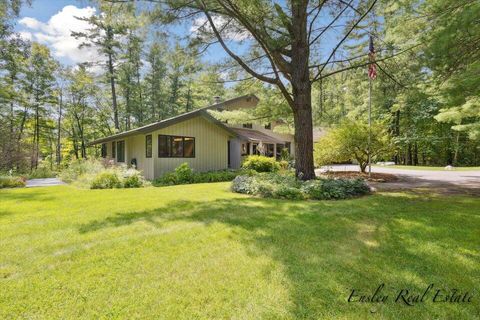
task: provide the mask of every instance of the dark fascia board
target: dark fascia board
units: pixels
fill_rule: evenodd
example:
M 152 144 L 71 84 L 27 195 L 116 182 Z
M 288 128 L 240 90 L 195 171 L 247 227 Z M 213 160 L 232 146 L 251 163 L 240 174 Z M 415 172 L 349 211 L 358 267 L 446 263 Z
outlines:
M 143 134 L 160 129 L 192 118 L 201 115 L 206 119 L 217 125 L 218 125 L 235 137 L 238 135 L 229 128 L 209 114 L 205 111 L 211 109 L 216 109 L 231 105 L 239 101 L 246 99 L 254 99 L 258 104 L 259 98 L 252 94 L 249 94 L 228 100 L 202 108 L 179 115 L 168 119 L 157 122 L 141 127 L 95 140 L 87 144 L 90 146 L 134 135 L 143 133 Z
M 203 110 L 214 109 L 224 108 L 233 105 L 237 102 L 242 100 L 246 100 L 253 99 L 256 103 L 257 104 L 260 100 L 256 95 L 252 94 L 247 94 L 249 95 L 245 95 L 227 100 L 202 108 Z
M 92 141 L 88 145 L 90 146 L 111 141 L 138 134 L 145 134 L 167 127 L 171 126 L 177 123 L 191 119 L 200 116 L 204 118 L 211 123 L 221 127 L 223 129 L 228 132 L 230 136 L 236 137 L 237 135 L 234 131 L 229 128 L 209 114 L 205 109 L 199 109 L 183 114 L 178 116 L 164 120 L 158 122 L 134 129 L 110 136 Z

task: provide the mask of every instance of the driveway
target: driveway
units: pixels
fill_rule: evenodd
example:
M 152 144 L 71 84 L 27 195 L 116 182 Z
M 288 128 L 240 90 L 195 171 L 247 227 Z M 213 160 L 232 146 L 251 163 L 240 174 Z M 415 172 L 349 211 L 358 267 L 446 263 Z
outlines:
M 451 194 L 467 194 L 480 195 L 480 171 L 432 171 L 400 169 L 384 167 L 372 167 L 372 172 L 395 174 L 400 179 L 396 182 L 384 183 L 369 183 L 371 186 L 380 191 L 389 190 L 399 190 L 421 188 L 433 189 L 442 193 Z M 328 167 L 329 170 L 338 171 L 359 171 L 359 165 L 333 165 Z M 319 173 L 321 169 L 316 172 Z
M 26 187 L 43 187 L 60 185 L 64 185 L 65 183 L 59 179 L 57 178 L 43 178 L 41 179 L 33 179 L 27 180 L 26 185 Z

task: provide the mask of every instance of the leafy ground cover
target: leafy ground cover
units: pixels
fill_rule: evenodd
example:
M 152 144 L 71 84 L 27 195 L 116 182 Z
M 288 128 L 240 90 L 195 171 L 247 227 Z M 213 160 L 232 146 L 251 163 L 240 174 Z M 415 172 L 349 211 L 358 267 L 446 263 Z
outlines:
M 37 319 L 131 319 L 135 318 L 156 319 L 232 318 L 241 319 L 423 319 L 475 319 L 479 313 L 478 291 L 471 303 L 419 303 L 412 307 L 392 301 L 400 288 L 422 293 L 432 282 L 437 288 L 467 290 L 479 289 L 478 266 L 480 262 L 480 198 L 416 193 L 382 193 L 355 199 L 335 201 L 289 201 L 257 198 L 230 192 L 230 183 L 212 183 L 156 188 L 93 190 L 65 186 L 25 189 L 0 189 L 0 319 L 32 318 Z M 370 295 L 381 282 L 390 298 L 385 304 L 347 303 L 348 296 L 354 288 Z
M 370 176 L 369 176 L 368 172 L 363 173 L 358 171 L 328 171 L 319 175 L 330 178 L 335 178 L 354 179 L 361 178 L 369 181 L 378 182 L 394 182 L 398 180 L 398 177 L 392 174 L 372 172 Z

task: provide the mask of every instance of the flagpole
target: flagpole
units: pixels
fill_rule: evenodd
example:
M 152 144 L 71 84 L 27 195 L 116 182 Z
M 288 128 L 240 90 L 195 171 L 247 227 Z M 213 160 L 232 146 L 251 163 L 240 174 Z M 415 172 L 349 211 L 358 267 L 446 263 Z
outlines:
M 368 131 L 369 129 L 368 136 L 368 144 L 367 148 L 368 158 L 368 164 L 369 170 L 368 175 L 370 179 L 371 175 L 371 111 L 372 91 L 372 80 L 370 76 L 369 78 L 369 94 L 368 113 Z

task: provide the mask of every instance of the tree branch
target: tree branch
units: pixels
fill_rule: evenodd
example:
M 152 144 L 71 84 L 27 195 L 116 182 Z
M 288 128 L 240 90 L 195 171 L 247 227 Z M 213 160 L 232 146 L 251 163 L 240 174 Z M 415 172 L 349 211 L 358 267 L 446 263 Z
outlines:
M 350 34 L 356 27 L 367 15 L 373 8 L 378 0 L 374 0 L 370 6 L 358 20 L 354 24 L 341 40 L 342 41 L 338 42 L 336 46 L 330 55 L 326 62 L 327 64 L 339 48 L 348 37 Z M 314 77 L 314 82 L 316 79 L 322 72 L 326 66 L 326 64 L 319 70 L 318 75 Z
M 267 77 L 260 74 L 251 69 L 243 60 L 229 49 L 222 37 L 218 31 L 213 21 L 213 20 L 208 11 L 202 2 L 203 7 L 203 11 L 207 18 L 213 31 L 219 42 L 222 47 L 227 53 L 231 57 L 250 74 L 255 77 L 259 79 L 268 83 L 275 84 L 277 83 L 277 80 L 274 78 Z

